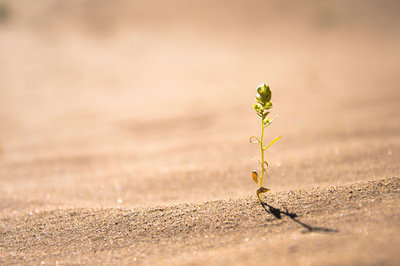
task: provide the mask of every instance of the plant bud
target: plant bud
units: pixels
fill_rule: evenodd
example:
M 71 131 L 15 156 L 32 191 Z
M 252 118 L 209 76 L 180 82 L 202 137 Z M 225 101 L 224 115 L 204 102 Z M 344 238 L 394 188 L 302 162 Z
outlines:
M 261 84 L 257 87 L 257 93 L 255 98 L 256 100 L 256 104 L 252 106 L 256 111 L 259 117 L 260 117 L 264 120 L 269 113 L 270 112 L 266 111 L 272 108 L 272 103 L 270 102 L 271 98 L 271 91 L 269 86 L 265 83 Z

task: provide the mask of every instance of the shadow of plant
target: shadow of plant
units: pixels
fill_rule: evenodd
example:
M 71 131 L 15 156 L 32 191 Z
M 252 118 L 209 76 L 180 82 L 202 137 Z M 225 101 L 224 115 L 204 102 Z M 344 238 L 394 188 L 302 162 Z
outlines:
M 265 211 L 273 215 L 278 219 L 282 219 L 282 215 L 289 217 L 291 220 L 297 223 L 306 229 L 306 230 L 302 231 L 302 233 L 319 232 L 333 233 L 337 233 L 339 231 L 336 229 L 334 229 L 322 227 L 315 227 L 302 222 L 298 220 L 298 216 L 296 213 L 292 213 L 287 210 L 283 211 L 268 204 L 263 202 L 261 202 L 261 204 Z

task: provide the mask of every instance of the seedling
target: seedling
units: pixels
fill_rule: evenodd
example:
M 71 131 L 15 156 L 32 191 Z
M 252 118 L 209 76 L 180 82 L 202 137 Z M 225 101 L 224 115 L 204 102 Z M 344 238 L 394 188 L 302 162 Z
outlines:
M 263 137 L 264 139 L 264 131 L 273 121 L 277 116 L 277 115 L 271 119 L 267 116 L 270 114 L 270 110 L 273 106 L 271 102 L 271 91 L 269 85 L 265 84 L 258 85 L 256 97 L 256 102 L 253 106 L 257 114 L 261 120 L 261 135 L 260 139 L 255 136 L 250 137 L 250 142 L 256 144 L 260 144 L 261 156 L 260 164 L 261 168 L 261 176 L 259 176 L 256 170 L 252 170 L 252 178 L 255 183 L 259 185 L 259 189 L 257 191 L 257 197 L 262 203 L 261 194 L 268 192 L 270 189 L 263 187 L 263 180 L 266 174 L 266 170 L 269 165 L 265 159 L 265 151 L 273 144 L 281 138 L 281 136 L 274 138 L 268 145 L 264 146 Z

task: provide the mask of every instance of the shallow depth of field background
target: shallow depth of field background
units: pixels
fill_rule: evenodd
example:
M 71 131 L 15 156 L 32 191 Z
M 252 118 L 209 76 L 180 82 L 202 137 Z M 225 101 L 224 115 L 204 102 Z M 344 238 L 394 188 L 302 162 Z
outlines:
M 256 187 L 251 180 L 250 171 L 257 167 L 258 148 L 248 142 L 250 136 L 259 134 L 259 121 L 252 107 L 256 86 L 267 81 L 272 89 L 273 113 L 280 116 L 266 132 L 266 139 L 283 136 L 267 153 L 270 169 L 265 185 L 275 191 L 360 181 L 399 174 L 400 132 L 399 116 L 400 106 L 400 34 L 399 1 L 226 1 L 222 0 L 190 1 L 179 0 L 163 1 L 101 1 L 97 0 L 49 1 L 0 0 L 0 216 L 66 207 L 140 207 L 253 196 Z

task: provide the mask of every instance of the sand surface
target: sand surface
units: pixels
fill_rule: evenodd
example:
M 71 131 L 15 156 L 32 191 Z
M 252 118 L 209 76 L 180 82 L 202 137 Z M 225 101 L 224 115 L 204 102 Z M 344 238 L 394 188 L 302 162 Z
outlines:
M 171 1 L 60 1 L 2 1 L 0 5 L 0 264 L 87 264 L 244 265 L 396 265 L 400 259 L 400 163 L 400 52 L 400 9 L 397 1 L 307 1 L 300 3 L 285 1 Z M 272 89 L 273 115 L 280 114 L 265 134 L 268 141 L 278 135 L 283 136 L 266 154 L 269 165 L 265 186 L 271 189 L 261 206 L 255 196 L 256 187 L 251 178 L 251 170 L 257 168 L 258 147 L 249 143 L 249 136 L 260 134 L 259 121 L 252 107 L 256 86 L 267 81 Z

